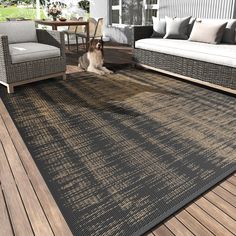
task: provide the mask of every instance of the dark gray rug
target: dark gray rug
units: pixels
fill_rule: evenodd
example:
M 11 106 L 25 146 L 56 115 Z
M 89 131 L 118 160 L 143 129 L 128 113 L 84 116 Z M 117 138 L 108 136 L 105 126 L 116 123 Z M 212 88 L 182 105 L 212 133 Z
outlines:
M 236 98 L 200 87 L 160 75 L 154 72 L 134 69 L 118 70 L 115 75 L 111 75 L 104 77 L 83 73 L 74 74 L 68 81 L 64 81 L 55 79 L 36 83 L 17 88 L 15 95 L 7 95 L 4 87 L 0 86 L 1 96 L 40 170 L 74 235 L 89 236 L 141 235 L 175 212 L 218 182 L 236 170 Z

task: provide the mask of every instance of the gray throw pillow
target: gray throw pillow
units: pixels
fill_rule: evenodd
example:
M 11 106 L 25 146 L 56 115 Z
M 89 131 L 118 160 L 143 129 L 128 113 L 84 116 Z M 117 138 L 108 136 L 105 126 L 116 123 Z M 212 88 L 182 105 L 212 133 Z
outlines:
M 224 43 L 235 44 L 235 37 L 236 25 L 236 21 L 235 19 L 233 20 L 228 20 L 228 22 L 224 31 L 222 42 Z
M 151 37 L 153 38 L 158 37 L 163 37 L 166 33 L 166 23 L 165 19 L 162 19 L 158 20 L 160 19 L 156 17 L 152 17 L 153 21 L 153 33 Z
M 211 22 L 206 22 L 196 21 L 192 30 L 191 34 L 189 38 L 190 41 L 205 42 L 203 43 L 217 44 L 221 43 L 223 36 L 224 32 L 227 22 L 223 23 Z
M 166 16 L 165 18 L 166 20 L 166 33 L 164 37 L 166 40 L 166 38 L 171 39 L 188 39 L 188 32 L 189 22 L 191 18 L 191 16 L 183 18 L 171 18 Z

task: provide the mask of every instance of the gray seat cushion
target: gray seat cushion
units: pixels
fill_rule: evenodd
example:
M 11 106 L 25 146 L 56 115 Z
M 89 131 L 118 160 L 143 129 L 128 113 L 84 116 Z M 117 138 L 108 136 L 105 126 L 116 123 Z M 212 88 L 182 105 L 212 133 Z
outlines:
M 8 37 L 8 40 L 9 44 L 15 43 L 30 42 L 37 42 L 37 37 L 36 33 L 35 22 L 31 21 L 22 21 L 16 22 L 18 21 L 14 22 L 4 22 L 0 23 L 0 34 L 9 36 Z
M 12 63 L 18 63 L 22 62 L 31 61 L 49 58 L 58 57 L 60 56 L 60 49 L 56 47 L 44 44 L 36 43 L 19 43 L 17 44 L 10 44 L 9 47 L 12 60 Z
M 215 64 L 223 65 L 232 67 L 236 68 L 236 45 L 230 44 L 211 44 L 195 42 L 184 40 L 165 39 L 157 38 L 149 38 L 145 39 L 142 39 L 135 42 L 135 47 L 138 48 L 151 51 L 178 56 L 195 60 L 203 61 Z

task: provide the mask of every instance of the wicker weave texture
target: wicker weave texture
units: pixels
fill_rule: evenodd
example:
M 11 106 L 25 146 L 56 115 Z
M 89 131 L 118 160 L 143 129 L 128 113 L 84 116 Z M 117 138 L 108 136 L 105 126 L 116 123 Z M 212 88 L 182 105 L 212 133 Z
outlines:
M 149 66 L 175 73 L 180 75 L 189 77 L 203 81 L 215 84 L 232 89 L 236 89 L 236 68 L 219 65 L 201 61 L 180 57 L 151 51 L 140 49 L 134 49 L 134 61 L 138 63 L 144 64 Z
M 135 47 L 135 41 L 145 38 L 147 38 L 151 37 L 151 36 L 153 32 L 153 27 L 151 26 L 133 26 L 132 41 L 132 46 Z
M 6 65 L 9 65 L 11 61 L 8 44 L 7 36 L 1 35 L 0 36 L 0 80 L 6 82 L 7 80 L 7 69 Z

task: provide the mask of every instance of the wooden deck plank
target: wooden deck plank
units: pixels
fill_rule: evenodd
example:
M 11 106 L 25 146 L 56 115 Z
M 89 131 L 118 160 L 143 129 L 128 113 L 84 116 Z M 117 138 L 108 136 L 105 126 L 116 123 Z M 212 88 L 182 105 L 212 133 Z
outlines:
M 153 236 L 155 235 L 151 232 L 148 232 L 148 233 L 143 236 Z
M 236 208 L 232 206 L 232 205 L 225 201 L 213 192 L 210 192 L 203 196 L 205 197 L 205 198 L 216 206 L 231 217 L 232 218 L 235 220 L 236 220 Z
M 27 236 L 30 235 L 34 235 L 29 220 L 28 222 L 28 217 L 25 211 L 21 198 L 17 189 L 16 184 L 9 165 L 1 141 L 0 144 L 0 176 L 2 188 L 4 194 L 6 198 L 6 203 L 9 213 L 15 235 L 23 235 Z
M 221 210 L 218 208 L 213 204 L 206 199 L 202 197 L 203 198 L 198 199 L 195 203 L 212 217 L 216 220 L 226 228 L 233 233 L 236 233 L 236 221 L 230 217 Z
M 218 187 L 215 187 L 212 191 L 226 201 L 232 205 L 232 206 L 236 206 L 236 196 L 232 194 L 231 193 L 220 186 L 216 186 Z
M 13 233 L 11 225 L 9 216 L 7 210 L 7 209 L 4 198 L 1 186 L 1 182 L 0 185 L 0 225 L 1 235 L 12 236 L 13 236 Z
M 232 176 L 226 180 L 228 181 L 232 184 L 236 186 L 236 177 L 235 176 Z
M 154 230 L 153 229 L 153 234 L 156 236 L 174 236 L 174 234 L 163 224 L 161 225 L 157 228 Z
M 48 220 L 52 229 L 53 233 L 58 236 L 73 236 L 66 222 L 59 209 L 48 188 L 34 161 L 26 146 L 9 114 L 6 109 L 6 108 L 1 99 L 0 100 L 0 113 L 9 133 L 10 136 L 18 153 L 22 163 L 33 186 L 34 190 Z
M 171 219 L 166 222 L 165 221 L 165 226 L 167 226 L 172 233 L 177 236 L 181 236 L 185 235 L 186 236 L 190 236 L 195 235 L 190 231 L 189 230 L 189 229 L 184 226 L 186 225 L 184 225 L 174 217 L 171 218 Z
M 188 211 L 183 210 L 178 214 L 177 213 L 176 218 L 184 225 L 188 228 L 196 235 L 200 235 L 209 236 L 213 235 L 213 234 L 191 215 L 187 212 Z
M 220 224 L 213 218 L 209 215 L 202 209 L 197 205 L 194 203 L 192 204 L 185 209 L 200 222 L 209 230 L 214 234 L 220 236 L 224 235 L 225 236 L 233 236 L 233 234 L 228 230 Z
M 0 115 L 0 138 L 4 146 L 5 151 L 7 158 L 9 164 L 21 197 L 32 227 L 34 234 L 39 236 L 44 235 L 52 236 L 53 233 L 41 206 L 30 182 L 16 150 L 14 146 L 2 119 Z
M 236 186 L 228 181 L 225 181 L 221 183 L 220 186 L 221 186 L 225 189 L 232 193 L 232 194 L 236 196 Z

